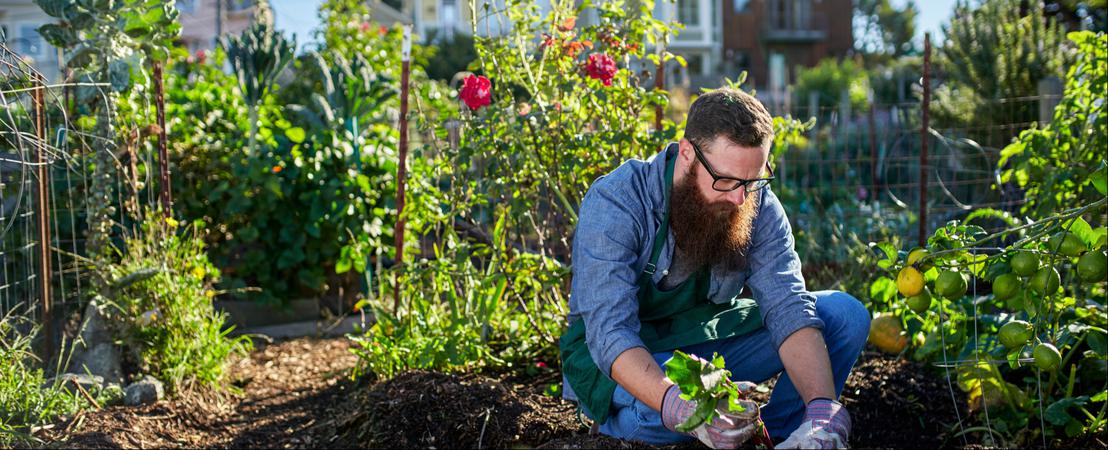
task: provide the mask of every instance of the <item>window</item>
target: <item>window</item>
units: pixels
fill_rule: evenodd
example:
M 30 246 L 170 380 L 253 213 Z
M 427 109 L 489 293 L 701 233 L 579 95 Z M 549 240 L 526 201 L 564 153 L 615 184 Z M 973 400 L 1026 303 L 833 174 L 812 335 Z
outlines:
M 28 56 L 37 57 L 43 55 L 45 51 L 45 42 L 37 31 L 38 25 L 32 24 L 20 24 L 20 35 L 17 41 L 17 46 L 19 53 Z
M 251 9 L 254 5 L 254 0 L 229 0 L 229 5 L 228 10 L 232 12 L 243 11 Z
M 677 0 L 678 16 L 678 20 L 679 22 L 688 26 L 695 26 L 700 24 L 699 9 L 699 0 Z
M 445 39 L 449 41 L 453 39 L 455 30 L 457 28 L 459 19 L 458 16 L 457 0 L 442 0 L 442 6 L 440 24 L 444 34 Z
M 196 0 L 177 0 L 176 4 L 178 11 L 189 14 L 194 14 L 196 10 Z
M 776 29 L 787 30 L 805 30 L 810 29 L 811 11 L 811 0 L 774 0 L 769 8 L 770 22 Z

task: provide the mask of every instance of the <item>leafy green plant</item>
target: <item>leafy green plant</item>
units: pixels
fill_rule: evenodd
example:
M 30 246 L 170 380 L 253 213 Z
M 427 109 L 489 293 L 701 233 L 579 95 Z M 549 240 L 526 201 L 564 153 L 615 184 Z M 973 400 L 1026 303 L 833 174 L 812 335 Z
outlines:
M 227 337 L 233 327 L 225 327 L 225 314 L 215 310 L 211 302 L 216 293 L 211 285 L 218 280 L 219 272 L 208 260 L 201 237 L 202 223 L 195 223 L 180 229 L 177 220 L 149 212 L 139 229 L 124 240 L 124 248 L 117 250 L 120 261 L 103 269 L 112 275 L 112 281 L 102 295 L 106 301 L 105 316 L 121 338 L 124 346 L 140 371 L 151 374 L 166 382 L 171 391 L 177 391 L 195 384 L 220 388 L 226 387 L 224 375 L 230 357 L 245 354 L 253 347 L 248 337 Z
M 102 264 L 109 258 L 113 219 L 117 206 L 113 203 L 117 161 L 121 159 L 118 133 L 129 131 L 117 129 L 118 112 L 115 108 L 122 98 L 150 95 L 148 89 L 131 89 L 136 85 L 148 85 L 146 65 L 149 60 L 162 61 L 167 59 L 171 41 L 180 33 L 180 24 L 175 20 L 178 13 L 173 3 L 154 0 L 82 1 L 76 0 L 35 0 L 36 4 L 48 15 L 60 22 L 41 26 L 38 31 L 47 42 L 65 51 L 65 67 L 74 70 L 73 77 L 84 84 L 74 90 L 78 114 L 88 119 L 76 121 L 99 138 L 97 151 L 92 152 L 92 171 L 87 203 L 89 234 L 86 246 L 90 254 Z M 108 87 L 104 93 L 93 83 L 106 83 Z M 105 277 L 99 276 L 93 280 L 102 286 Z
M 999 163 L 1002 181 L 1015 184 L 1025 190 L 1027 200 L 1022 207 L 1022 212 L 1041 218 L 1055 211 L 1072 208 L 1104 196 L 1105 170 L 1104 139 L 1108 138 L 1108 104 L 1105 100 L 1105 93 L 1108 89 L 1108 36 L 1103 33 L 1080 32 L 1067 35 L 1078 48 L 1077 56 L 1067 75 L 1062 99 L 1055 109 L 1052 122 L 1024 130 L 1015 141 L 1003 149 Z
M 891 275 L 876 278 L 870 288 L 874 309 L 894 311 L 912 341 L 911 355 L 922 361 L 948 361 L 957 366 L 958 385 L 967 392 L 970 410 L 979 420 L 986 419 L 991 427 L 972 427 L 966 430 L 987 431 L 986 441 L 1001 446 L 1030 445 L 1042 440 L 1102 433 L 1108 421 L 1108 401 L 1103 393 L 1108 355 L 1108 326 L 1106 278 L 1108 235 L 1108 176 L 1103 162 L 1082 140 L 1101 143 L 1108 135 L 1104 121 L 1096 118 L 1104 114 L 1104 34 L 1080 33 L 1070 35 L 1080 48 L 1076 63 L 1068 74 L 1066 95 L 1051 124 L 1026 131 L 1004 151 L 1006 160 L 999 163 L 1005 182 L 1015 182 L 1031 193 L 1022 218 L 997 210 L 981 209 L 934 231 L 924 247 L 906 254 L 890 243 L 873 244 L 880 257 L 876 264 Z M 935 301 L 929 307 L 912 310 L 896 295 L 907 296 L 929 284 Z M 1062 167 L 1073 166 L 1064 178 L 1035 168 Z M 986 220 L 1004 225 L 991 234 L 975 222 Z M 904 274 L 922 273 L 917 283 Z
M 260 103 L 274 84 L 277 76 L 292 61 L 296 45 L 295 37 L 290 40 L 285 38 L 284 34 L 274 28 L 272 12 L 267 1 L 260 1 L 250 27 L 243 31 L 240 36 L 229 36 L 223 43 L 228 59 L 238 79 L 238 83 L 248 107 L 250 130 L 246 150 L 249 154 L 255 152 L 258 128 L 258 108 Z
M 682 432 L 690 432 L 705 422 L 709 422 L 719 414 L 718 407 L 721 400 L 726 400 L 727 412 L 733 413 L 746 411 L 739 401 L 741 399 L 739 390 L 730 379 L 730 372 L 725 369 L 725 362 L 722 356 L 715 354 L 710 362 L 687 354 L 675 349 L 672 357 L 663 364 L 667 377 L 677 385 L 681 392 L 680 398 L 697 403 L 695 411 L 685 422 L 676 426 L 676 430 Z

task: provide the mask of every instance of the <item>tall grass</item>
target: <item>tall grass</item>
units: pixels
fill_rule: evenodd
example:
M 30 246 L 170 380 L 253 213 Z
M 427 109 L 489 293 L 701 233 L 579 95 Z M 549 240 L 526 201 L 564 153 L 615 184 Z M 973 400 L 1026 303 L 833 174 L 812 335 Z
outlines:
M 32 345 L 37 330 L 27 319 L 10 313 L 0 318 L 0 447 L 6 447 L 17 443 L 35 441 L 30 432 L 32 427 L 50 422 L 59 415 L 71 414 L 88 405 L 85 399 L 63 388 L 58 382 L 46 385 L 42 361 L 34 354 Z

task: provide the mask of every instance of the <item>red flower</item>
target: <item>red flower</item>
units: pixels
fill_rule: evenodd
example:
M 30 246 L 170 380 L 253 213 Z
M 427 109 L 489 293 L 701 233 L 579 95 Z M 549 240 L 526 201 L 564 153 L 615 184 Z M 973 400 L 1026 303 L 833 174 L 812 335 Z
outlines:
M 606 54 L 594 53 L 589 56 L 586 68 L 589 77 L 601 80 L 605 86 L 610 86 L 612 79 L 618 70 L 615 61 Z
M 378 31 L 379 36 L 383 36 L 387 34 L 388 32 L 388 27 L 387 27 L 383 25 L 379 26 Z
M 200 64 L 204 64 L 206 60 L 206 54 L 205 50 L 201 49 L 196 52 L 196 62 Z
M 360 25 L 360 31 L 364 33 L 364 32 L 368 32 L 370 28 L 370 24 L 367 22 L 362 22 Z
M 483 76 L 475 75 L 469 75 L 464 79 L 462 88 L 460 89 L 459 96 L 468 107 L 472 110 L 476 110 L 491 103 L 491 83 L 489 79 Z
M 568 17 L 557 27 L 560 31 L 565 32 L 572 30 L 575 26 L 576 22 L 576 17 Z
M 280 173 L 283 169 L 281 165 L 280 167 L 279 165 L 277 166 L 273 166 L 271 170 L 274 174 Z

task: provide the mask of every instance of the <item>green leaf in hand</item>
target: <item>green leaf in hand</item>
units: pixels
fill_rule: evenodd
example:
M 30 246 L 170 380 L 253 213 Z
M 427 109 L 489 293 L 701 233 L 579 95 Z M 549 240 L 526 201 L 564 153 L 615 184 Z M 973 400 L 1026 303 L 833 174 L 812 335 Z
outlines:
M 711 362 L 675 350 L 673 356 L 664 363 L 667 377 L 677 385 L 681 392 L 680 398 L 697 403 L 696 410 L 685 422 L 674 427 L 680 432 L 689 432 L 704 423 L 712 420 L 718 414 L 717 406 L 721 400 L 726 399 L 728 413 L 741 412 L 745 410 L 738 402 L 740 393 L 730 378 L 730 372 L 726 370 L 723 357 L 716 353 Z

